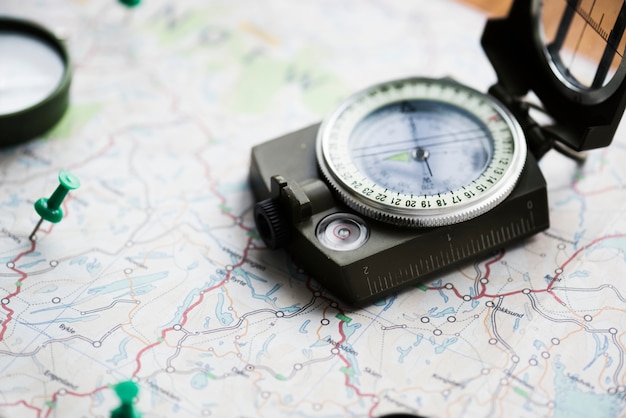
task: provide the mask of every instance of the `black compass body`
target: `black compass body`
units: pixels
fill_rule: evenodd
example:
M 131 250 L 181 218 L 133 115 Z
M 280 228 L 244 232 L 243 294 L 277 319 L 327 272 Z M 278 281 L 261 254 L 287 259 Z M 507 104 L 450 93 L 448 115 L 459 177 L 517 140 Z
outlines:
M 546 183 L 536 161 L 552 148 L 582 161 L 581 151 L 610 145 L 626 105 L 625 66 L 623 61 L 625 16 L 624 0 L 607 2 L 600 5 L 571 0 L 516 0 L 507 18 L 488 20 L 481 43 L 497 74 L 498 82 L 485 94 L 452 80 L 417 77 L 383 82 L 353 94 L 340 104 L 323 122 L 254 147 L 252 151 L 250 181 L 256 198 L 255 221 L 261 236 L 269 248 L 286 248 L 300 265 L 337 296 L 350 304 L 363 305 L 433 278 L 450 268 L 505 247 L 544 230 L 550 225 Z

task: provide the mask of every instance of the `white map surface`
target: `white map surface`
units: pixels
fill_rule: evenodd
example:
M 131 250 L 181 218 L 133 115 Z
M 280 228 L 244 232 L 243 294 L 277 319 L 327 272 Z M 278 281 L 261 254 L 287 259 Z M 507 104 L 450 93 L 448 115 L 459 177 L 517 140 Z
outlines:
M 345 96 L 372 83 L 409 75 L 450 76 L 484 91 L 496 79 L 478 44 L 485 17 L 449 1 L 331 0 L 147 1 L 129 12 L 114 1 L 3 0 L 0 12 L 35 19 L 64 37 L 72 57 L 71 107 L 62 121 L 43 138 L 0 152 L 0 417 L 106 417 L 120 404 L 110 385 L 133 378 L 141 388 L 136 407 L 146 417 L 376 417 L 394 412 L 436 417 L 614 417 L 626 415 L 626 164 L 626 135 L 622 130 L 609 149 L 594 151 L 582 167 L 551 153 L 541 164 L 548 181 L 552 227 L 545 233 L 367 308 L 355 310 L 335 299 L 283 252 L 270 252 L 257 237 L 251 215 L 253 200 L 247 184 L 250 146 L 320 120 Z M 51 195 L 61 168 L 75 173 L 83 184 L 64 201 L 65 218 L 58 225 L 45 222 L 33 243 L 27 238 L 39 218 L 32 207 L 35 199 Z

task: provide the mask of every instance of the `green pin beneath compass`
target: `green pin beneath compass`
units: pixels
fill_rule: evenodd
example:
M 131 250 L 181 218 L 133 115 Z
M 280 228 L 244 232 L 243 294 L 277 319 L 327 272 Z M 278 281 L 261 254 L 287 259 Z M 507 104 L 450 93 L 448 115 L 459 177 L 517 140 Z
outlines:
M 34 236 L 44 220 L 54 223 L 60 222 L 63 217 L 63 212 L 61 205 L 70 190 L 77 189 L 80 185 L 79 179 L 71 173 L 66 171 L 60 171 L 58 178 L 60 183 L 56 190 L 52 194 L 49 198 L 41 198 L 35 202 L 34 206 L 36 211 L 40 216 L 41 218 L 28 238 L 33 241 Z
M 119 407 L 111 411 L 110 418 L 141 418 L 141 414 L 135 410 L 133 403 L 138 394 L 139 389 L 136 383 L 132 381 L 123 381 L 114 386 L 114 389 L 121 403 Z
M 120 3 L 130 8 L 134 7 L 140 4 L 141 0 L 119 0 Z

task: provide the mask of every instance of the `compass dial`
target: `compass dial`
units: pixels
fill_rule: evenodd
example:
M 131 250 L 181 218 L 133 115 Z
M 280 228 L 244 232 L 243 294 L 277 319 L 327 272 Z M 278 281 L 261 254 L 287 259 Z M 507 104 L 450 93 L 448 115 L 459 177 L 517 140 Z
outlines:
M 325 178 L 346 204 L 364 215 L 395 224 L 411 226 L 440 226 L 464 221 L 484 213 L 504 199 L 512 191 L 523 168 L 526 157 L 526 147 L 521 129 L 506 109 L 491 97 L 449 80 L 413 78 L 380 84 L 360 92 L 351 97 L 324 121 L 317 138 L 317 159 Z

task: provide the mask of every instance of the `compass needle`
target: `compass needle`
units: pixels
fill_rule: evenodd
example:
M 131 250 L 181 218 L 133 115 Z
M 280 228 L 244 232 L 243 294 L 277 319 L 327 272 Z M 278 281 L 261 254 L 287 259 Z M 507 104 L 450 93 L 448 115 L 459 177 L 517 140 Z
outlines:
M 326 121 L 321 131 L 317 158 L 323 173 L 328 181 L 347 205 L 373 218 L 409 226 L 431 226 L 458 223 L 484 213 L 503 199 L 511 192 L 522 170 L 526 154 L 526 149 L 520 127 L 502 105 L 481 93 L 449 80 L 413 78 L 394 82 L 393 93 L 388 90 L 385 103 L 372 98 L 389 86 L 383 83 L 356 94 L 342 107 Z M 342 176 L 342 172 L 350 172 L 351 176 L 364 177 L 370 185 L 365 189 Z M 338 133 L 337 138 L 341 146 L 329 146 L 331 130 Z M 415 181 L 416 167 L 423 171 L 419 176 L 429 180 Z M 342 116 L 348 113 L 363 115 L 359 120 Z M 390 192 L 398 194 L 393 200 L 380 197 Z M 482 102 L 483 106 L 473 106 L 468 98 Z M 473 198 L 465 197 L 466 190 L 472 190 Z M 339 171 L 339 162 L 349 169 Z M 445 210 L 435 211 L 434 207 L 445 207 Z M 424 196 L 418 200 L 412 196 Z M 486 156 L 480 160 L 477 155 Z
M 405 150 L 405 152 L 396 153 L 390 156 L 385 158 L 385 160 L 389 161 L 402 162 L 409 162 L 412 160 L 409 152 Z

